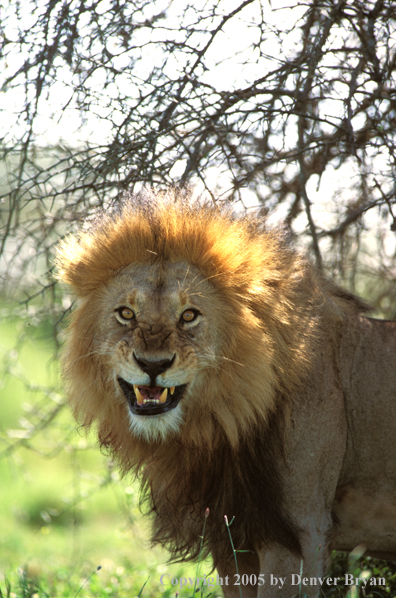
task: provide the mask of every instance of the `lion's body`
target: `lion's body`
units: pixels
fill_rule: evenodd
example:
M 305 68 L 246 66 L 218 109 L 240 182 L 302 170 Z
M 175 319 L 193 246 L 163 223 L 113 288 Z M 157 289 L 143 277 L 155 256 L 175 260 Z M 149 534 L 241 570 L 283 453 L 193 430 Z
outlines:
M 167 546 L 175 558 L 197 557 L 205 510 L 210 509 L 205 536 L 205 552 L 211 552 L 220 574 L 229 576 L 228 595 L 236 593 L 229 540 L 223 517 L 235 518 L 230 529 L 236 549 L 252 551 L 239 555 L 241 573 L 267 574 L 258 594 L 292 596 L 299 589 L 290 585 L 291 573 L 299 574 L 301 558 L 310 577 L 325 575 L 330 549 L 351 550 L 358 544 L 365 544 L 370 554 L 396 559 L 396 323 L 371 320 L 361 315 L 366 308 L 361 301 L 321 278 L 298 253 L 292 250 L 280 232 L 267 231 L 253 218 L 235 218 L 224 210 L 183 204 L 182 199 L 155 197 L 127 202 L 121 212 L 103 219 L 93 230 L 63 244 L 57 260 L 61 278 L 73 286 L 81 300 L 70 327 L 64 362 L 71 403 L 78 418 L 87 426 L 97 422 L 99 439 L 116 454 L 124 471 L 141 472 L 143 485 L 154 513 L 153 540 Z M 281 591 L 268 583 L 270 574 L 287 579 Z M 315 596 L 318 589 L 308 587 L 307 592 Z

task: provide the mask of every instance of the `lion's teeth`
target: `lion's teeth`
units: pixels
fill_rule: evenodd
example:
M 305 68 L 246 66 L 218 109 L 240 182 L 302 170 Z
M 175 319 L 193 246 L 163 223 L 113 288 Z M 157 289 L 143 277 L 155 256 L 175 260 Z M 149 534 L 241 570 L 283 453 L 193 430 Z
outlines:
M 144 399 L 142 394 L 139 389 L 138 386 L 134 385 L 133 386 L 137 400 L 138 405 L 146 404 L 145 403 L 145 399 Z
M 168 390 L 168 388 L 164 388 L 161 394 L 159 399 L 145 398 L 144 397 L 142 393 L 140 391 L 138 386 L 134 385 L 133 385 L 138 405 L 145 405 L 149 403 L 159 404 L 162 403 L 162 404 L 166 402 L 167 398 Z M 171 394 L 173 394 L 175 387 L 173 387 L 169 390 L 171 390 Z
M 173 395 L 175 390 L 175 386 L 174 386 L 170 388 L 170 394 Z

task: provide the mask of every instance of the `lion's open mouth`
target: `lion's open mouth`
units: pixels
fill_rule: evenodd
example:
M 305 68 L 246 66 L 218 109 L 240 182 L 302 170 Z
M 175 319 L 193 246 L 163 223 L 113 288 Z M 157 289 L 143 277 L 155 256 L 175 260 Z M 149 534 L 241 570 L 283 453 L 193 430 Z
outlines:
M 118 376 L 117 380 L 128 402 L 131 412 L 137 415 L 141 415 L 148 416 L 162 414 L 175 408 L 182 397 L 187 386 L 186 384 L 169 388 L 165 387 L 153 387 L 141 385 L 133 385 Z

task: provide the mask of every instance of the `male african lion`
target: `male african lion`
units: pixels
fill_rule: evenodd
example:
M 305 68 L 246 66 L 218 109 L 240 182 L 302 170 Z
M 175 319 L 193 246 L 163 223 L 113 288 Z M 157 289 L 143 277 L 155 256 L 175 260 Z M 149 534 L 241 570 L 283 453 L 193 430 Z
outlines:
M 194 203 L 170 191 L 167 195 L 152 192 L 140 198 L 129 197 L 118 211 L 101 217 L 91 230 L 61 243 L 57 263 L 60 278 L 72 286 L 80 300 L 73 316 L 63 357 L 70 401 L 77 418 L 87 427 L 96 421 L 100 442 L 115 453 L 124 471 L 139 472 L 154 514 L 152 541 L 167 546 L 173 558 L 197 558 L 205 513 L 208 506 L 204 553 L 211 553 L 228 597 L 239 593 L 224 515 L 234 519 L 230 529 L 238 554 L 239 571 L 251 585 L 242 587 L 244 596 L 294 596 L 300 591 L 294 582 L 302 564 L 303 574 L 312 580 L 325 576 L 331 548 L 348 551 L 362 543 L 371 555 L 393 560 L 396 549 L 396 323 L 369 319 L 360 314 L 368 309 L 360 300 L 324 279 L 300 254 L 291 248 L 281 231 L 270 231 L 254 216 L 236 216 L 225 209 Z M 317 596 L 321 581 L 303 588 L 311 596 Z

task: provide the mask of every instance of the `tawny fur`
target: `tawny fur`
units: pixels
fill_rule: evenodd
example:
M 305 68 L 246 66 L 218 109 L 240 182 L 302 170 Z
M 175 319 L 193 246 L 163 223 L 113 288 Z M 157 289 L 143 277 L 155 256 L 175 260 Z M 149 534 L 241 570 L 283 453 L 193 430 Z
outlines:
M 89 231 L 67 238 L 60 246 L 57 259 L 59 278 L 73 287 L 80 301 L 71 318 L 63 360 L 71 405 L 79 421 L 87 427 L 95 423 L 101 443 L 112 450 L 124 471 L 139 473 L 154 519 L 153 540 L 167 546 L 175 558 L 194 558 L 198 555 L 205 508 L 210 507 L 205 553 L 211 552 L 222 572 L 231 554 L 223 517 L 236 517 L 231 530 L 236 548 L 252 551 L 252 561 L 246 564 L 246 571 L 257 570 L 258 556 L 265 547 L 278 546 L 293 559 L 305 558 L 307 535 L 298 504 L 304 493 L 297 491 L 295 514 L 287 496 L 296 483 L 291 454 L 295 450 L 292 430 L 306 419 L 308 435 L 310 428 L 305 410 L 312 401 L 319 401 L 318 413 L 326 413 L 322 406 L 330 404 L 320 396 L 337 396 L 340 384 L 325 371 L 340 371 L 322 364 L 337 361 L 339 339 L 348 322 L 357 322 L 360 313 L 368 310 L 363 302 L 320 276 L 298 252 L 291 248 L 282 230 L 270 230 L 255 216 L 236 216 L 228 209 L 194 202 L 186 195 L 171 191 L 126 198 L 118 212 L 101 216 Z M 137 370 L 130 353 L 138 348 L 153 357 L 165 355 L 164 345 L 169 355 L 177 355 L 177 366 L 189 385 L 173 419 L 161 415 L 162 428 L 152 420 L 133 418 L 116 380 L 115 367 L 128 373 Z M 131 305 L 140 301 L 142 323 L 123 329 L 114 317 L 114 310 L 126 296 Z M 181 329 L 172 313 L 196 302 L 203 313 L 203 322 L 191 331 Z M 328 541 L 331 523 L 331 504 L 338 484 L 335 479 L 326 499 L 324 534 Z M 341 402 L 338 398 L 329 412 L 337 420 L 342 421 Z M 344 442 L 340 440 L 334 467 L 341 467 Z M 317 560 L 325 568 L 327 556 Z M 318 476 L 313 475 L 312 484 L 316 487 Z M 329 459 L 322 456 L 323 468 Z

